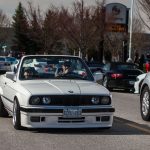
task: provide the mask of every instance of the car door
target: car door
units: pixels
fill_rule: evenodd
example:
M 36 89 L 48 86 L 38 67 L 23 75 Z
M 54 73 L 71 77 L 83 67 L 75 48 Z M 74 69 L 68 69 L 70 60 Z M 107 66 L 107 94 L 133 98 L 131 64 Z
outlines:
M 5 105 L 9 111 L 12 111 L 13 110 L 13 106 L 14 96 L 16 92 L 15 88 L 16 82 L 9 78 L 5 77 L 4 76 L 3 91 L 3 97 Z

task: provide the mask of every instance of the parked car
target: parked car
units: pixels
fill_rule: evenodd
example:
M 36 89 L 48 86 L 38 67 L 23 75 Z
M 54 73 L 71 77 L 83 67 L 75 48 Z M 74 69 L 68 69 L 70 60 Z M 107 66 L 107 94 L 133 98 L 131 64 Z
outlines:
M 146 73 L 144 73 L 136 77 L 136 80 L 134 84 L 134 92 L 135 94 L 139 94 L 140 93 L 140 89 L 143 81 L 146 75 Z
M 143 120 L 148 121 L 150 121 L 150 73 L 149 71 L 146 75 L 146 77 L 145 77 L 141 86 L 140 93 L 140 109 L 141 115 L 143 119 Z
M 103 81 L 103 85 L 109 89 L 109 90 L 118 89 L 122 89 L 128 91 L 134 91 L 134 85 L 137 76 L 144 73 L 143 71 L 139 70 L 137 66 L 136 65 L 132 63 L 116 62 L 112 62 L 104 65 L 104 71 L 103 69 L 104 74 Z
M 7 73 L 6 72 L 6 71 L 10 71 L 11 70 L 11 66 L 10 63 L 6 62 L 2 62 L 4 61 L 0 62 L 0 75 L 3 74 Z
M 21 59 L 16 73 L 12 72 L 8 72 L 4 75 L 0 76 L 0 116 L 4 117 L 10 114 L 12 117 L 14 129 L 22 129 L 22 127 L 31 128 L 108 128 L 112 127 L 113 121 L 113 114 L 115 110 L 112 104 L 112 96 L 110 92 L 103 86 L 96 83 L 92 74 L 86 64 L 81 58 L 73 56 L 32 55 L 30 56 L 23 56 Z M 33 62 L 38 62 L 36 61 L 40 59 L 44 59 L 48 62 L 54 61 L 59 63 L 54 65 L 55 67 L 59 66 L 69 60 L 71 69 L 69 72 L 55 76 L 56 73 L 53 71 L 44 72 L 39 72 L 35 70 Z
M 88 62 L 87 64 L 89 68 L 94 76 L 96 81 L 100 84 L 102 84 L 103 78 L 103 70 L 104 64 L 103 63 L 93 62 Z
M 0 56 L 0 62 L 7 62 L 11 64 L 15 64 L 17 60 L 15 57 L 4 56 Z

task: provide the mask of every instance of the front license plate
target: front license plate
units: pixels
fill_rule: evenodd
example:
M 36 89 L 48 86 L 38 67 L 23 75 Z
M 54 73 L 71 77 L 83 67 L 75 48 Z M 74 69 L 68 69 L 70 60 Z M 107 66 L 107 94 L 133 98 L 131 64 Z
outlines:
M 73 107 L 66 107 L 68 108 L 64 108 L 63 113 L 63 117 L 68 118 L 77 118 L 81 117 L 82 112 L 83 111 L 79 108 L 74 107 L 76 108 Z
M 129 81 L 129 84 L 133 85 L 135 82 L 133 81 Z

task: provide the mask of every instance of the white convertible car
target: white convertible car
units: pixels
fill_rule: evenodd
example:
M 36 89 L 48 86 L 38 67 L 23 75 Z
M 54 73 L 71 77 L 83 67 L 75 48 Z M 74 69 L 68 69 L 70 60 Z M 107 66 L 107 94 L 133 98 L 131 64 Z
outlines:
M 6 72 L 6 74 L 0 76 L 0 116 L 3 117 L 10 115 L 12 116 L 13 124 L 15 129 L 22 129 L 22 127 L 31 128 L 108 128 L 112 127 L 113 119 L 113 114 L 115 110 L 112 104 L 112 96 L 110 92 L 104 87 L 96 83 L 93 76 L 91 72 L 87 66 L 81 58 L 72 56 L 40 55 L 32 55 L 28 56 L 25 56 L 21 59 L 16 72 Z M 66 61 L 69 65 L 71 71 L 67 73 L 59 73 L 58 69 L 62 71 L 61 67 Z M 38 65 L 37 62 L 41 62 L 41 60 L 47 62 L 46 68 L 44 68 L 45 64 L 41 67 L 40 72 L 33 67 Z M 26 77 L 28 72 L 29 77 Z

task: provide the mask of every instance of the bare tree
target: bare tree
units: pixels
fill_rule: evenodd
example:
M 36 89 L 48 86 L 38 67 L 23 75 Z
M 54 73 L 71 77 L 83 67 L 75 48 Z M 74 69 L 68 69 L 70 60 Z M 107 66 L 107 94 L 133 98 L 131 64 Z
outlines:
M 70 46 L 71 45 L 73 50 L 74 48 L 78 53 L 79 49 L 82 53 L 84 55 L 82 56 L 87 58 L 88 55 L 93 55 L 95 50 L 95 49 L 99 49 L 99 41 L 103 40 L 102 39 L 102 37 L 101 37 L 104 31 L 104 22 L 103 17 L 104 19 L 103 8 L 103 3 L 96 3 L 98 4 L 94 7 L 90 7 L 85 5 L 84 0 L 80 0 L 82 1 L 75 1 L 72 8 L 71 13 L 66 9 L 63 6 L 60 12 L 60 16 L 61 28 L 62 33 L 64 33 L 64 36 L 67 40 Z
M 149 29 L 147 30 L 150 30 L 150 1 L 148 0 L 138 0 L 136 4 L 138 8 L 137 10 L 139 10 L 137 12 L 145 27 Z
M 142 52 L 141 51 L 144 46 L 144 42 L 142 42 L 146 40 L 144 40 L 145 38 L 145 37 L 143 33 L 144 33 L 143 29 L 143 25 L 140 19 L 136 18 L 134 18 L 133 21 L 133 34 L 132 38 L 133 36 L 132 41 L 132 56 L 137 52 L 141 54 Z
M 10 27 L 10 22 L 7 16 L 6 17 L 6 13 L 5 15 L 4 13 L 1 9 L 0 11 L 0 27 Z
M 34 7 L 32 3 L 30 2 L 28 2 L 28 10 L 25 10 L 27 18 L 28 18 L 29 26 L 29 31 L 28 35 L 30 38 L 30 40 L 31 50 L 33 54 L 37 53 L 41 53 L 41 50 L 42 52 L 44 46 L 43 42 L 42 38 L 43 40 L 43 29 L 42 31 L 43 25 L 43 20 L 44 20 L 41 14 L 41 11 L 39 5 L 37 9 L 35 8 Z
M 93 26 L 92 27 L 93 22 L 92 21 L 91 10 L 90 8 L 85 6 L 84 3 L 84 1 L 82 0 L 81 2 L 77 1 L 73 3 L 72 13 L 69 13 L 68 10 L 63 7 L 62 8 L 60 14 L 60 19 L 62 32 L 63 32 L 65 37 L 69 42 L 70 43 L 75 46 L 76 51 L 78 51 L 80 50 L 83 54 L 85 56 L 88 50 L 90 43 L 92 43 L 92 31 L 91 33 Z
M 1 47 L 6 41 L 8 37 L 8 32 L 10 32 L 6 29 L 10 27 L 10 23 L 8 18 L 1 9 L 0 11 L 0 50 L 1 48 Z
M 57 8 L 53 6 L 52 6 L 47 10 L 43 26 L 44 40 L 44 49 L 46 53 L 56 53 L 56 48 L 54 51 L 54 48 L 56 45 L 58 41 L 62 39 L 61 37 L 62 37 L 60 30 L 59 22 L 58 20 L 59 16 L 59 12 L 58 8 Z

